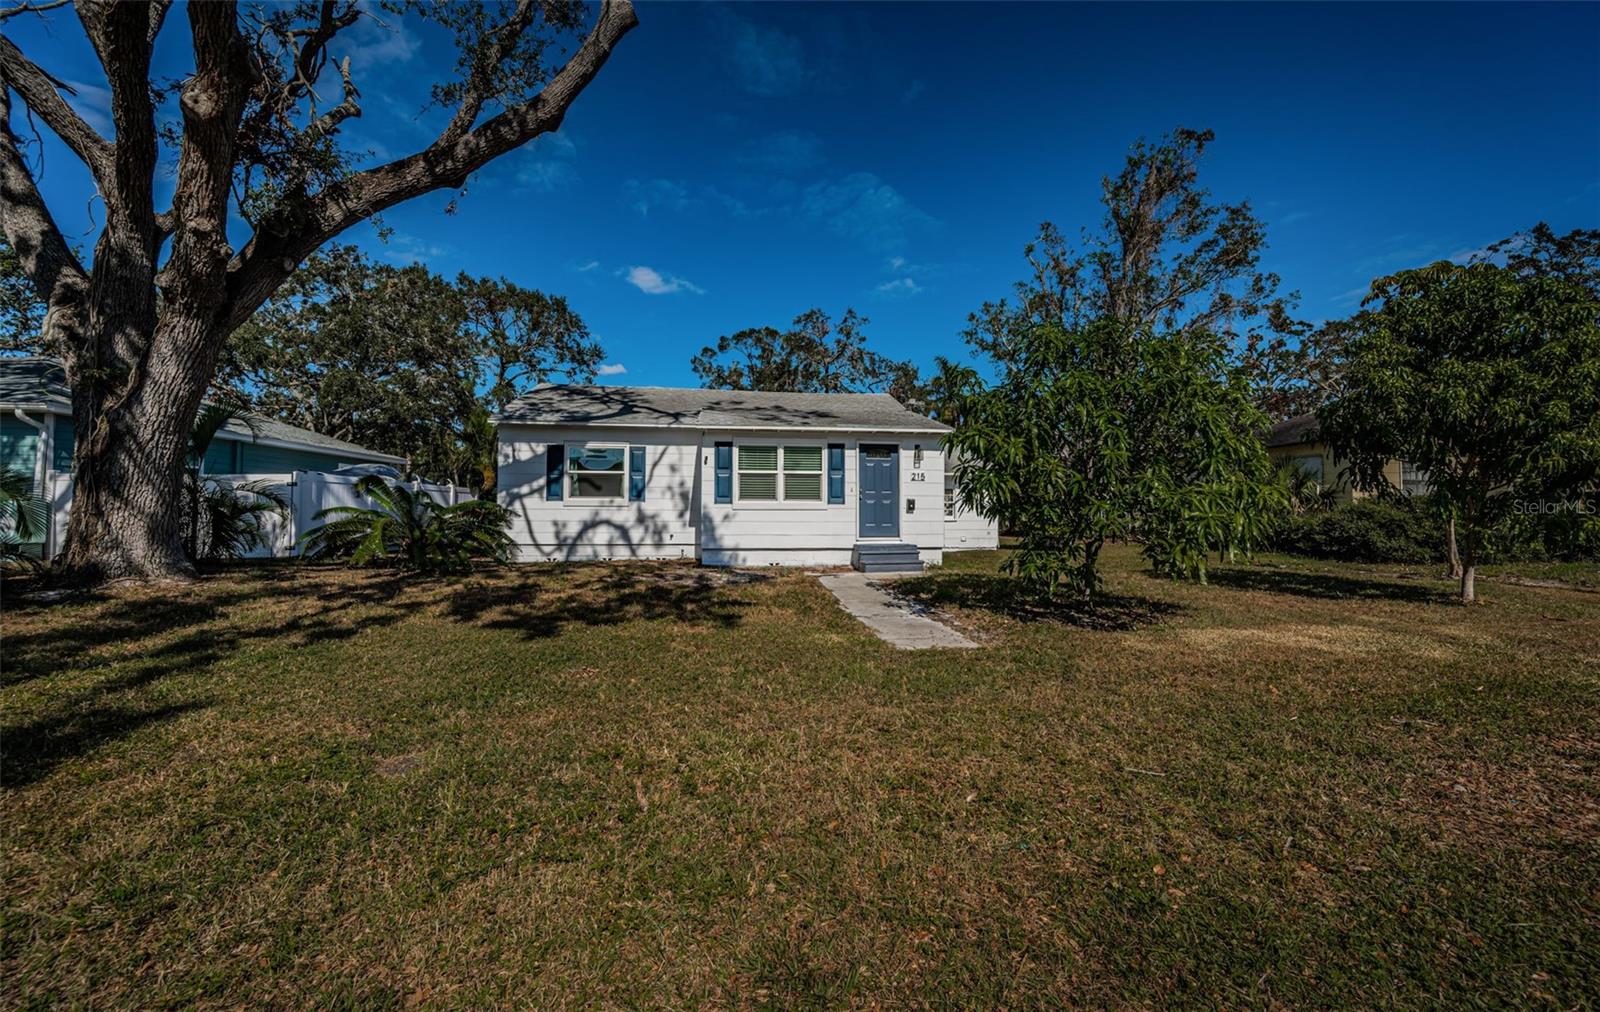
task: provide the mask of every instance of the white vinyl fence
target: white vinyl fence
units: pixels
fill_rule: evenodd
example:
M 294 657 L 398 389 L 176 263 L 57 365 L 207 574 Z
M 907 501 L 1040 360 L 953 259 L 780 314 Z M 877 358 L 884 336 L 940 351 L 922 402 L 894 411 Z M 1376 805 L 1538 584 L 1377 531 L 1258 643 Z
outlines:
M 264 482 L 276 489 L 291 505 L 288 517 L 269 513 L 264 519 L 268 544 L 249 553 L 248 558 L 286 557 L 299 554 L 298 539 L 306 532 L 322 524 L 314 517 L 323 509 L 336 506 L 370 507 L 374 504 L 356 492 L 355 487 L 361 476 L 309 471 L 297 471 L 287 474 L 208 475 L 204 477 L 231 483 Z M 52 557 L 64 548 L 72 495 L 71 474 L 53 472 L 50 477 L 51 539 L 46 547 L 47 557 Z M 413 481 L 403 483 L 410 489 L 423 492 L 441 505 L 451 505 L 474 498 L 472 491 L 463 487 Z

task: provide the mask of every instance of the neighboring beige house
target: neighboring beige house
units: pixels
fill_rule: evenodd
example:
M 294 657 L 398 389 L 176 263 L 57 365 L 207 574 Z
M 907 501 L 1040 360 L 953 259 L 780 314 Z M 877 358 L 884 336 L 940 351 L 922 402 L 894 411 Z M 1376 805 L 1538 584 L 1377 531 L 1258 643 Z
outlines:
M 1266 443 L 1271 460 L 1276 464 L 1290 463 L 1332 491 L 1336 502 L 1347 502 L 1370 494 L 1352 488 L 1345 465 L 1335 460 L 1332 449 L 1320 440 L 1315 413 L 1306 413 L 1275 424 L 1268 431 Z M 1424 494 L 1428 489 L 1427 473 L 1395 458 L 1387 462 L 1383 474 L 1391 486 L 1409 495 Z

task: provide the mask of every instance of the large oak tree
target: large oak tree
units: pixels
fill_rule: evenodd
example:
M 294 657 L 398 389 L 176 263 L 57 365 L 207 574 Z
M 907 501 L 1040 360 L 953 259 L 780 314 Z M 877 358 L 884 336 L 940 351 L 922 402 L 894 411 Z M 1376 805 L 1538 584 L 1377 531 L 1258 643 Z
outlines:
M 637 19 L 629 0 L 603 0 L 596 9 L 570 0 L 383 7 L 387 16 L 428 17 L 454 39 L 458 55 L 452 79 L 433 86 L 432 98 L 450 117 L 427 147 L 371 168 L 353 170 L 340 129 L 363 110 L 342 37 L 369 12 L 354 0 L 251 6 L 221 0 L 183 5 L 193 68 L 169 90 L 152 72 L 152 54 L 172 8 L 170 0 L 145 3 L 79 0 L 75 11 L 105 73 L 114 137 L 101 136 L 68 102 L 69 88 L 7 38 L 0 40 L 0 225 L 46 305 L 45 342 L 62 356 L 74 391 L 76 490 L 66 549 L 66 565 L 88 579 L 171 579 L 188 575 L 175 508 L 188 434 L 225 342 L 313 251 L 357 223 L 429 191 L 462 188 L 473 171 L 555 128 Z M 11 114 L 14 97 L 89 168 L 105 218 L 87 265 L 73 252 L 42 196 Z M 178 149 L 171 206 L 157 207 L 155 179 L 165 138 Z M 237 246 L 229 240 L 230 211 L 245 219 L 249 237 Z M 57 2 L 12 7 L 6 19 L 62 5 Z M 552 58 L 568 38 L 577 43 L 559 67 Z M 596 16 L 584 31 L 586 9 Z

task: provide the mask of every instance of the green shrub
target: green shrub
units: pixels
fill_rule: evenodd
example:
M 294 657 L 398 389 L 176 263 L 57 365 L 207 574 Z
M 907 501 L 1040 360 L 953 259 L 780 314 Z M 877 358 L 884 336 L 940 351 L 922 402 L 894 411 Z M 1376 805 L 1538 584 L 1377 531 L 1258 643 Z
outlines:
M 1492 529 L 1487 539 L 1485 561 L 1494 562 L 1529 561 L 1551 561 L 1574 562 L 1600 561 L 1600 516 L 1587 511 L 1600 501 L 1600 492 L 1588 490 L 1574 494 L 1567 499 L 1566 507 L 1548 512 L 1513 512 Z
M 505 508 L 493 502 L 472 500 L 445 507 L 423 493 L 369 474 L 357 483 L 356 490 L 375 505 L 371 508 L 348 506 L 333 507 L 319 511 L 315 518 L 326 522 L 300 537 L 304 552 L 310 558 L 347 558 L 351 565 L 388 564 L 428 573 L 468 571 L 476 561 L 507 562 L 514 556 L 514 544 L 508 532 L 513 519 Z
M 1373 498 L 1293 515 L 1279 528 L 1274 545 L 1277 551 L 1347 562 L 1428 562 L 1445 558 L 1445 528 L 1442 519 L 1425 505 L 1398 499 L 1379 499 Z

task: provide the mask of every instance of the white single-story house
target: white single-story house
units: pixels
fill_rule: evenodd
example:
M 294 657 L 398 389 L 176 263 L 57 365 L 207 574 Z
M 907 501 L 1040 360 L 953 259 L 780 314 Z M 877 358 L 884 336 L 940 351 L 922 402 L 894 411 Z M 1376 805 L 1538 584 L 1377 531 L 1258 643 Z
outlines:
M 494 420 L 498 426 L 498 498 L 514 515 L 513 535 L 522 560 L 693 558 L 708 566 L 853 565 L 871 571 L 913 569 L 941 562 L 945 550 L 997 547 L 996 524 L 956 507 L 953 477 L 947 476 L 942 441 L 949 428 L 882 394 L 821 394 L 542 384 L 509 404 Z
M 70 391 L 61 362 L 45 357 L 0 358 L 0 464 L 33 477 L 34 486 L 51 505 L 52 523 L 36 553 L 50 559 L 63 546 L 72 493 L 72 472 L 75 435 Z M 404 470 L 405 459 L 269 418 L 253 415 L 231 419 L 212 441 L 201 465 L 202 473 L 241 480 L 263 480 L 289 484 L 296 472 L 324 473 L 357 464 L 381 464 Z

